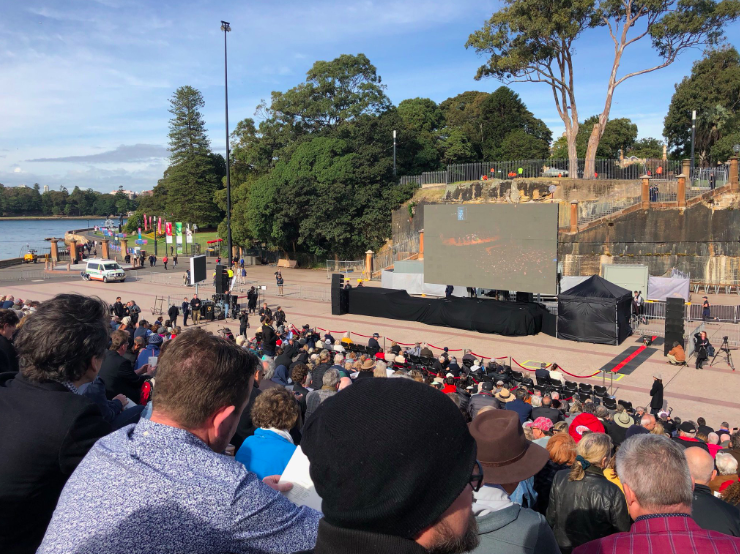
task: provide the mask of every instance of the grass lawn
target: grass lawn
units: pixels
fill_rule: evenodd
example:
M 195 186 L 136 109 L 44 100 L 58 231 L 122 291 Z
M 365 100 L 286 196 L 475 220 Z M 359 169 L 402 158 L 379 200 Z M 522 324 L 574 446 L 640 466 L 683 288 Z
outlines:
M 219 239 L 217 231 L 207 231 L 205 232 L 195 232 L 193 239 L 193 244 L 201 244 L 200 253 L 205 254 L 208 247 L 207 241 Z M 169 250 L 168 246 L 174 246 L 174 236 L 172 245 L 167 245 L 165 237 L 158 234 L 157 239 L 157 251 L 160 256 L 166 251 L 169 255 Z M 148 241 L 143 247 L 147 253 L 154 253 L 155 247 L 152 233 L 142 233 L 142 238 Z M 137 246 L 134 242 L 138 238 L 137 235 L 127 235 L 129 248 Z M 189 246 L 186 242 L 183 246 L 189 255 Z M 103 234 L 99 232 L 94 234 L 103 239 Z M 215 247 L 219 247 L 216 243 Z

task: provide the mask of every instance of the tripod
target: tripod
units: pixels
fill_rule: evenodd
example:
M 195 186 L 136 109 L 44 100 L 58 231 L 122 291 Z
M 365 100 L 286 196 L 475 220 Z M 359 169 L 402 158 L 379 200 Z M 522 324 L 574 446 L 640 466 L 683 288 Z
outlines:
M 710 364 L 710 368 L 713 365 L 720 353 L 724 352 L 726 356 L 726 360 L 732 371 L 736 371 L 735 370 L 732 360 L 728 342 L 728 336 L 723 337 L 723 342 L 719 349 L 716 352 Z

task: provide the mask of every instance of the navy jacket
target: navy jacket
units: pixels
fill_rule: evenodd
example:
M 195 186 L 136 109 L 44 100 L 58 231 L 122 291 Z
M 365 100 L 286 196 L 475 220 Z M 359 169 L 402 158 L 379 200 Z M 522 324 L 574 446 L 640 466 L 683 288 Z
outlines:
M 532 413 L 532 409 L 531 405 L 519 399 L 513 401 L 505 404 L 505 409 L 516 412 L 519 415 L 520 423 L 523 424 L 531 418 Z

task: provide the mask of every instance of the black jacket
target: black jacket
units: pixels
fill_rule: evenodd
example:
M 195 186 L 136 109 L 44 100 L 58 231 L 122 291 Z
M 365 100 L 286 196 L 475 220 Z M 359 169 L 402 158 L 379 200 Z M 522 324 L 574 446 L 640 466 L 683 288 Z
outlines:
M 114 314 L 115 315 L 120 318 L 122 318 L 126 315 L 125 312 L 126 311 L 124 305 L 120 302 L 115 302 L 113 306 L 113 310 Z
M 172 323 L 176 319 L 179 313 L 178 310 L 177 306 L 171 305 L 168 311 L 168 316 Z
M 676 436 L 671 439 L 682 448 L 684 449 L 692 447 L 697 447 L 702 449 L 709 453 L 708 445 L 702 441 L 698 439 L 693 440 L 682 437 Z
M 531 417 L 533 421 L 539 417 L 544 417 L 551 420 L 554 425 L 560 421 L 564 421 L 564 416 L 561 411 L 551 407 L 541 406 L 542 407 L 533 408 L 532 411 Z
M 148 377 L 145 375 L 137 375 L 130 361 L 112 350 L 106 351 L 99 375 L 105 384 L 106 390 L 106 397 L 110 400 L 118 394 L 123 394 L 138 404 L 140 399 L 141 387 Z
M 740 537 L 740 510 L 736 507 L 714 496 L 708 486 L 699 484 L 695 484 L 693 493 L 692 512 L 692 517 L 699 526 L 704 529 L 718 532 L 737 537 Z
M 73 393 L 62 384 L 55 382 L 32 383 L 19 374 L 15 379 L 0 383 L 0 523 L 0 550 L 3 554 L 34 553 L 41 542 L 64 484 L 85 455 L 97 440 L 111 431 L 110 425 L 104 420 L 98 407 L 88 398 Z
M 323 384 L 323 377 L 326 371 L 331 367 L 329 363 L 322 363 L 317 365 L 315 369 L 311 372 L 311 376 L 310 387 L 314 390 L 318 390 L 322 388 Z
M 324 518 L 319 521 L 317 540 L 315 546 L 312 550 L 297 554 L 344 554 L 427 554 L 427 550 L 413 540 L 389 535 L 379 534 L 363 531 L 340 528 L 327 523 Z
M 609 421 L 604 424 L 606 434 L 610 436 L 614 445 L 619 446 L 626 440 L 626 436 L 627 428 L 620 426 L 614 422 Z
M 650 396 L 652 397 L 650 404 L 651 409 L 656 410 L 662 409 L 663 405 L 663 391 L 664 387 L 662 381 L 657 379 L 653 381 L 653 385 L 650 392 Z
M 554 476 L 550 494 L 550 499 L 546 514 L 547 521 L 553 529 L 557 541 L 563 554 L 568 554 L 576 547 L 591 541 L 619 532 L 627 532 L 630 527 L 630 518 L 624 496 L 620 489 L 605 478 L 601 469 L 591 466 L 586 470 L 584 478 L 579 481 L 568 481 L 570 470 L 559 471 Z
M 381 350 L 380 346 L 378 341 L 373 337 L 368 340 L 368 352 L 372 353 L 373 355 Z
M 498 400 L 494 398 L 491 392 L 483 391 L 479 393 L 471 396 L 468 406 L 468 413 L 473 419 L 480 409 L 486 406 L 491 406 L 497 409 L 501 408 Z
M 274 353 L 275 352 L 277 337 L 275 331 L 271 326 L 267 325 L 263 325 L 261 329 L 263 337 L 263 349 Z
M 0 336 L 0 373 L 9 372 L 17 373 L 19 370 L 19 366 L 17 354 L 13 345 L 8 339 L 1 335 Z
M 553 460 L 548 460 L 544 467 L 534 476 L 534 489 L 538 496 L 533 509 L 542 514 L 546 514 L 547 509 L 549 502 L 551 488 L 555 474 L 560 471 L 569 469 L 568 464 L 556 464 Z

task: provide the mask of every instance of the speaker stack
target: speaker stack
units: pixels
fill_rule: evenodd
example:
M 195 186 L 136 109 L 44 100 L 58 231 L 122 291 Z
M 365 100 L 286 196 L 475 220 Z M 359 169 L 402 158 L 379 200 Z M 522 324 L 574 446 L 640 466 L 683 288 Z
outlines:
M 673 343 L 677 342 L 684 347 L 684 299 L 680 298 L 668 298 L 666 304 L 665 334 L 664 349 L 664 356 L 673 348 Z
M 228 272 L 226 266 L 216 264 L 215 273 L 216 275 L 215 280 L 216 294 L 222 294 L 226 293 L 229 289 L 229 284 Z
M 203 314 L 203 318 L 208 321 L 213 321 L 214 317 L 214 304 L 209 302 L 203 304 L 202 312 Z
M 345 304 L 342 300 L 342 296 L 348 294 L 344 290 L 344 274 L 332 274 L 331 293 L 332 315 L 343 315 L 347 313 Z
M 529 303 L 533 302 L 534 298 L 534 297 L 533 293 L 523 292 L 516 291 L 516 301 L 519 302 L 525 302 Z

